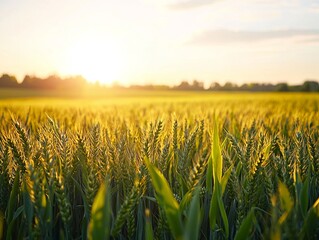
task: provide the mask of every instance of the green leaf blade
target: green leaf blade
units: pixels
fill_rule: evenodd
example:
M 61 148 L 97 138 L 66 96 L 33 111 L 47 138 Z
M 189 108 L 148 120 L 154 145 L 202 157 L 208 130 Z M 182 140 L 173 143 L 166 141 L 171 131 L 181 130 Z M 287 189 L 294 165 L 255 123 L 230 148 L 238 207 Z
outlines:
M 91 240 L 100 239 L 109 239 L 110 233 L 110 228 L 111 206 L 111 198 L 107 179 L 100 187 L 92 205 L 91 218 L 88 228 L 88 239 L 93 239 Z
M 177 239 L 181 238 L 183 234 L 181 215 L 179 209 L 179 205 L 175 198 L 169 185 L 167 181 L 163 175 L 155 166 L 151 164 L 148 158 L 145 158 L 145 163 L 147 167 L 151 177 L 153 186 L 155 190 L 158 203 L 165 213 L 167 218 L 168 224 L 172 232 L 173 236 Z

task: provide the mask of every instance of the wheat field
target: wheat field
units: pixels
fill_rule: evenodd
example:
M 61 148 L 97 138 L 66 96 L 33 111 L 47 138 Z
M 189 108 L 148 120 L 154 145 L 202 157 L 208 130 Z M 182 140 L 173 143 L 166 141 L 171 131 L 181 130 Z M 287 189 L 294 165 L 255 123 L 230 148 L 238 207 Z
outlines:
M 0 239 L 202 239 L 315 239 L 319 237 L 319 114 L 318 109 L 319 95 L 307 94 L 233 93 L 173 93 L 139 94 L 119 97 L 113 96 L 106 99 L 78 99 L 46 98 L 9 99 L 0 101 Z

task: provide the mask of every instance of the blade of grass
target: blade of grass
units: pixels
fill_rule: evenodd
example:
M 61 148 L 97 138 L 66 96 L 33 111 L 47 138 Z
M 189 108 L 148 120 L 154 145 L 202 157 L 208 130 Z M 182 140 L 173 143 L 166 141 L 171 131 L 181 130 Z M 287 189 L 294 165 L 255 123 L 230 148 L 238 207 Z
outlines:
M 254 211 L 252 208 L 242 222 L 236 234 L 234 239 L 236 240 L 249 239 L 250 234 L 254 223 Z
M 281 224 L 285 221 L 294 205 L 293 201 L 291 197 L 287 187 L 281 182 L 279 182 L 278 188 L 280 204 L 284 212 L 280 218 L 279 220 L 279 224 Z
M 301 189 L 300 198 L 300 204 L 301 212 L 304 218 L 305 217 L 306 217 L 307 212 L 308 208 L 309 194 L 308 195 L 309 183 L 309 178 L 308 176 L 306 180 L 303 184 Z
M 101 185 L 95 198 L 92 206 L 91 219 L 88 228 L 88 239 L 109 239 L 110 233 L 110 228 L 111 206 L 111 192 L 109 188 L 108 182 L 107 178 L 104 183 Z
M 318 225 L 319 219 L 319 197 L 309 210 L 306 217 L 300 233 L 299 239 L 310 239 L 314 236 L 314 232 L 316 231 Z
M 218 181 L 220 184 L 221 182 L 222 174 L 223 162 L 221 152 L 219 137 L 219 133 L 217 120 L 215 118 L 214 124 L 213 137 L 212 152 L 212 156 L 213 174 L 214 184 Z
M 222 195 L 224 194 L 226 187 L 228 181 L 232 171 L 233 165 L 231 165 L 227 170 L 223 176 L 221 182 L 222 191 Z
M 146 222 L 145 220 L 145 240 L 152 240 L 154 239 L 153 234 L 152 223 L 151 225 L 150 211 L 151 210 L 147 209 L 145 211 Z
M 228 169 L 224 179 L 222 175 L 223 162 L 220 143 L 219 138 L 218 124 L 216 118 L 215 119 L 214 124 L 212 144 L 212 160 L 213 178 L 214 182 L 213 195 L 211 200 L 209 218 L 210 216 L 210 223 L 211 229 L 215 230 L 218 216 L 218 211 L 221 215 L 222 221 L 223 221 L 226 238 L 228 238 L 229 234 L 229 225 L 228 220 L 223 201 L 222 196 L 226 186 L 231 170 Z
M 147 167 L 151 177 L 153 186 L 155 190 L 158 203 L 165 213 L 167 218 L 168 224 L 173 235 L 177 239 L 181 239 L 183 234 L 182 225 L 181 215 L 179 209 L 179 205 L 174 197 L 171 189 L 167 181 L 161 172 L 154 166 L 150 162 L 148 158 L 145 158 L 145 163 Z
M 207 166 L 206 177 L 206 184 L 207 192 L 210 194 L 212 194 L 212 186 L 213 172 L 213 168 L 212 157 L 209 157 Z
M 6 234 L 6 238 L 8 239 L 12 239 L 12 234 L 14 219 L 14 214 L 17 203 L 18 196 L 19 192 L 20 171 L 19 168 L 18 170 L 17 168 L 14 182 L 13 187 L 10 194 L 7 210 L 6 216 L 8 228 Z
M 199 239 L 200 228 L 201 222 L 200 203 L 199 194 L 199 189 L 197 186 L 197 190 L 196 188 L 195 193 L 191 202 L 187 217 L 186 224 L 185 223 L 186 227 L 184 234 L 184 239 L 187 240 Z

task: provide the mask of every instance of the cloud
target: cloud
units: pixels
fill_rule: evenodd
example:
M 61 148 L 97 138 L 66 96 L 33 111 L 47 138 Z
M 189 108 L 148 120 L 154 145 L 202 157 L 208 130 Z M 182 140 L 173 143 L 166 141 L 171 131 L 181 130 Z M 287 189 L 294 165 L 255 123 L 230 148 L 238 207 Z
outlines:
M 204 6 L 216 3 L 217 2 L 221 2 L 226 1 L 228 0 L 179 0 L 174 2 L 166 5 L 169 9 L 174 10 L 187 10 Z M 283 5 L 287 7 L 292 6 L 299 6 L 300 4 L 299 0 L 294 0 L 296 1 L 290 0 L 246 0 L 246 2 L 248 2 L 252 4 L 259 4 L 274 5 L 274 4 L 278 5 Z M 227 2 L 231 2 L 230 0 Z
M 319 43 L 319 37 L 314 37 L 316 38 L 305 39 L 299 42 L 304 43 Z
M 218 44 L 241 43 L 251 43 L 264 41 L 278 39 L 287 39 L 301 37 L 305 37 L 309 40 L 317 41 L 319 36 L 319 29 L 307 30 L 296 29 L 284 30 L 260 31 L 235 31 L 222 29 L 220 30 L 212 30 L 203 32 L 193 37 L 190 43 L 197 44 Z
M 191 9 L 207 5 L 212 4 L 221 0 L 188 0 L 186 1 L 178 2 L 176 3 L 167 5 L 168 8 L 172 10 L 182 10 Z
M 314 7 L 309 7 L 308 10 L 308 12 L 313 13 L 319 13 L 319 6 L 312 6 Z

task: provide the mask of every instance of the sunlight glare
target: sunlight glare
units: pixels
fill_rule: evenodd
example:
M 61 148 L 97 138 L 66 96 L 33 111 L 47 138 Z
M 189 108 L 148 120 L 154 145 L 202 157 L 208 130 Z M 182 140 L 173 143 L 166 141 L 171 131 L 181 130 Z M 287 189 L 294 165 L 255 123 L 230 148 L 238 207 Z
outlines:
M 70 74 L 75 75 L 81 75 L 85 78 L 90 82 L 98 82 L 101 84 L 110 84 L 115 81 L 119 80 L 123 71 L 124 65 L 124 58 L 120 48 L 114 42 L 108 41 L 104 41 L 93 39 L 81 39 L 71 46 L 68 52 L 67 61 L 67 67 L 66 71 Z

